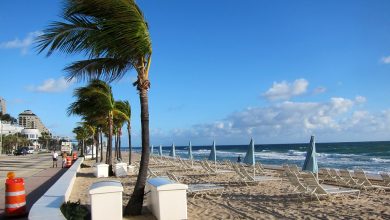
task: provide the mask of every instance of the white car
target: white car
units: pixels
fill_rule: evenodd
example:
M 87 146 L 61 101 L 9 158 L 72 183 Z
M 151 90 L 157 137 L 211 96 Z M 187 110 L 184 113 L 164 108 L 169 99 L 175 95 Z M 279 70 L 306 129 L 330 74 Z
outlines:
M 29 154 L 33 154 L 34 150 L 34 148 L 33 147 L 29 147 L 27 153 Z

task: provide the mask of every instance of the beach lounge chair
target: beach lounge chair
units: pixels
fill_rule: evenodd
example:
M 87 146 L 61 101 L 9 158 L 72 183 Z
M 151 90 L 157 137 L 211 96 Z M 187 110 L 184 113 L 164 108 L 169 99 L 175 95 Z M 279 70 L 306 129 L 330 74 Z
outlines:
M 351 174 L 348 170 L 344 169 L 339 169 L 340 176 L 341 176 L 343 180 L 345 185 L 352 188 L 364 189 L 363 183 L 359 182 L 353 178 Z
M 389 173 L 383 172 L 378 173 L 380 174 L 383 180 L 385 186 L 390 186 L 390 177 Z
M 241 170 L 244 175 L 248 180 L 256 182 L 271 181 L 280 181 L 281 179 L 282 178 L 278 178 L 270 176 L 254 176 L 250 175 L 248 171 L 243 167 L 242 165 Z
M 276 173 L 269 171 L 265 170 L 265 169 L 262 165 L 261 163 L 256 163 L 255 168 L 256 166 L 256 173 L 260 174 L 262 176 L 273 176 L 277 175 Z
M 320 198 L 322 197 L 326 197 L 331 199 L 334 197 L 332 196 L 340 195 L 345 196 L 343 195 L 350 194 L 357 194 L 357 199 L 359 198 L 360 194 L 360 190 L 340 187 L 332 187 L 326 188 L 318 182 L 316 178 L 313 173 L 305 173 L 303 174 L 302 174 L 304 186 L 306 186 L 308 190 L 311 194 L 313 196 L 320 202 Z
M 336 176 L 331 174 L 330 169 L 326 168 L 322 168 L 319 170 L 322 175 L 321 177 L 323 181 L 335 183 L 339 182 L 338 181 L 338 176 L 337 178 L 338 173 Z
M 186 184 L 188 185 L 188 189 L 187 191 L 188 193 L 193 195 L 193 199 L 194 198 L 198 195 L 205 195 L 210 193 L 211 192 L 221 191 L 219 197 L 221 197 L 224 192 L 225 187 L 214 184 L 208 183 L 201 183 L 199 184 Z M 167 173 L 168 178 L 178 183 L 180 183 L 179 179 L 175 174 L 171 172 L 167 172 L 166 175 Z
M 365 190 L 374 189 L 378 191 L 390 190 L 390 187 L 383 186 L 377 185 L 373 185 L 368 179 L 365 173 L 362 169 L 358 169 L 354 170 L 355 177 L 357 178 L 357 181 Z

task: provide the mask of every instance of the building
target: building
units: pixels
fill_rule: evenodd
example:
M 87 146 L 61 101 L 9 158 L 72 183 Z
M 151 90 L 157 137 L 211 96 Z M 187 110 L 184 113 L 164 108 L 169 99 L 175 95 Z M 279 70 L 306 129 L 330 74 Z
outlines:
M 9 123 L 9 122 L 0 121 L 0 134 L 5 135 L 10 135 L 18 133 L 22 133 L 21 132 L 24 128 L 18 125 L 14 125 Z
M 6 114 L 6 105 L 5 98 L 4 100 L 1 96 L 0 98 L 0 111 L 3 115 Z
M 50 133 L 50 132 L 41 121 L 39 117 L 36 115 L 30 110 L 25 110 L 25 111 L 19 114 L 19 119 L 18 117 L 19 125 L 25 128 L 26 129 L 37 129 L 42 133 L 47 132 L 45 133 Z

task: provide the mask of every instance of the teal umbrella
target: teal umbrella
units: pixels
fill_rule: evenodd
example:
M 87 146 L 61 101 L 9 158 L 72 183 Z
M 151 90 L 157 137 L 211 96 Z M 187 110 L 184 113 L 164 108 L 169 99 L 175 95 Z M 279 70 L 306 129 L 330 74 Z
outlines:
M 192 148 L 191 141 L 189 142 L 188 155 L 188 159 L 192 160 L 193 158 L 192 152 Z
M 152 144 L 151 149 L 151 156 L 153 154 L 154 150 L 154 146 Z
M 316 137 L 312 136 L 311 135 L 310 144 L 307 151 L 306 157 L 302 170 L 309 171 L 313 173 L 317 173 L 318 176 L 318 167 L 316 155 L 315 138 Z
M 175 150 L 175 146 L 173 142 L 172 146 L 169 156 L 174 157 L 176 157 Z
M 160 156 L 164 155 L 162 153 L 162 145 L 160 145 L 159 148 L 159 152 L 158 152 Z
M 213 143 L 212 148 L 210 154 L 208 158 L 208 160 L 210 160 L 214 161 L 215 164 L 216 162 L 216 145 L 214 140 Z
M 255 164 L 255 157 L 254 153 L 255 151 L 254 146 L 254 142 L 252 138 L 251 141 L 249 145 L 248 149 L 243 161 L 244 163 L 254 166 Z

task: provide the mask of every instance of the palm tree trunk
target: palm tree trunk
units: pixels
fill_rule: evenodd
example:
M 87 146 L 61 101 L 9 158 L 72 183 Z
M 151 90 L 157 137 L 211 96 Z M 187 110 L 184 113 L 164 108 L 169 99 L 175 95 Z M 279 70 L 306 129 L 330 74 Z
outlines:
M 139 172 L 134 190 L 132 195 L 125 209 L 125 214 L 134 215 L 140 215 L 142 211 L 142 208 L 144 196 L 144 190 L 146 182 L 147 176 L 147 172 L 149 161 L 149 122 L 148 99 L 148 95 L 146 89 L 142 89 L 139 94 L 140 94 L 141 115 L 142 145 L 142 151 Z
M 92 136 L 93 143 L 92 146 L 92 159 L 94 159 L 94 146 L 96 146 L 96 141 L 94 133 Z
M 100 128 L 100 138 L 101 150 L 101 154 L 100 163 L 101 161 L 102 163 L 104 154 L 103 149 L 103 139 L 102 128 Z
M 100 144 L 99 137 L 99 132 L 97 128 L 94 136 L 96 144 L 96 163 L 98 163 L 99 148 Z
M 117 130 L 114 135 L 114 139 L 115 149 L 115 158 L 117 161 L 118 157 L 118 141 L 117 136 L 118 138 Z
M 119 128 L 118 133 L 118 157 L 120 160 L 121 161 L 122 161 L 121 148 L 121 137 L 122 131 L 121 133 L 121 128 Z
M 129 120 L 127 128 L 128 134 L 129 150 L 129 165 L 131 165 L 132 161 L 132 153 L 131 138 L 131 129 L 130 122 Z
M 112 145 L 113 127 L 113 116 L 111 110 L 109 113 L 108 127 L 109 126 L 108 142 L 107 147 L 108 149 L 106 150 L 110 153 L 108 153 L 108 158 L 109 172 L 109 176 L 113 176 L 112 165 Z

